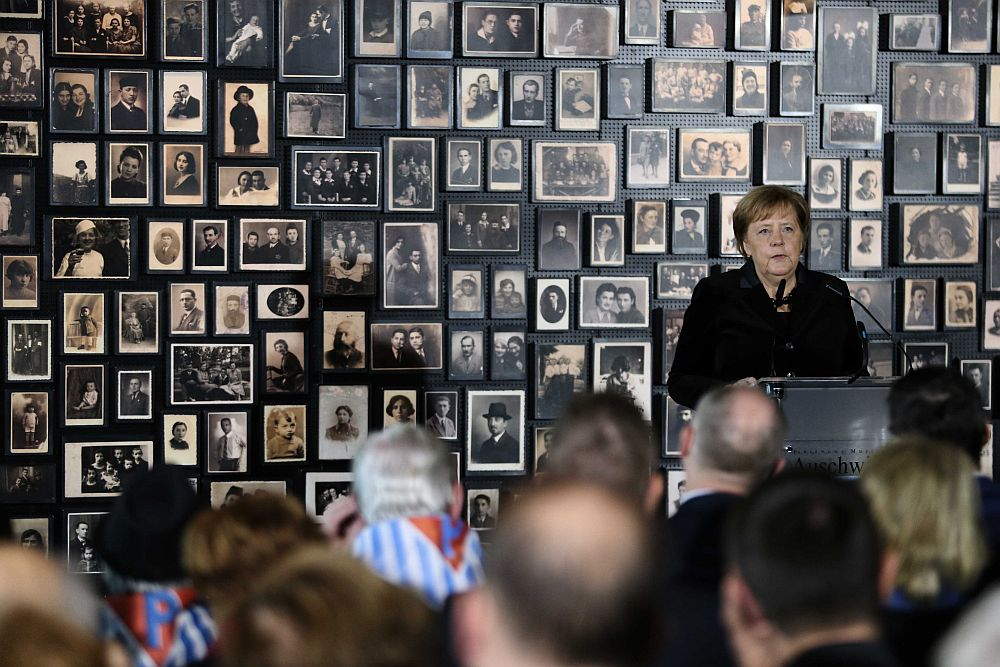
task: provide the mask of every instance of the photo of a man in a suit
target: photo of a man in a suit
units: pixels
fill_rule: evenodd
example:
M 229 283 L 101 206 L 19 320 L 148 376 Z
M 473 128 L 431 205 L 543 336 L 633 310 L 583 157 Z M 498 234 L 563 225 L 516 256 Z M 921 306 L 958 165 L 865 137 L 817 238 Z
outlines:
M 473 463 L 516 463 L 519 459 L 519 442 L 507 432 L 508 422 L 514 417 L 507 413 L 506 403 L 501 402 L 491 402 L 487 412 L 481 415 L 486 421 L 491 436 L 474 448 L 472 454 Z
M 128 388 L 127 393 L 119 398 L 120 412 L 122 416 L 147 417 L 151 417 L 150 402 L 150 397 L 148 393 L 142 391 L 142 380 L 138 377 L 133 377 L 128 380 Z
M 129 277 L 130 257 L 130 223 L 128 219 L 115 221 L 115 237 L 107 243 L 103 244 L 98 250 L 104 258 L 104 266 L 102 274 L 105 277 Z

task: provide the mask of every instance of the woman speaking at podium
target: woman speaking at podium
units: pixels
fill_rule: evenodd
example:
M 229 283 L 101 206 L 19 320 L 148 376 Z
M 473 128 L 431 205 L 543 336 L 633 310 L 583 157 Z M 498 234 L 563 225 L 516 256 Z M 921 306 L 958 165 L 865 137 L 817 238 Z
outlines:
M 744 196 L 733 212 L 733 225 L 737 246 L 747 261 L 740 269 L 710 276 L 697 283 L 685 315 L 668 381 L 669 395 L 678 403 L 692 408 L 705 391 L 722 384 L 756 386 L 758 378 L 772 376 L 821 377 L 855 375 L 862 365 L 862 345 L 845 282 L 830 275 L 805 269 L 799 262 L 809 235 L 809 208 L 803 196 L 781 186 L 761 186 Z

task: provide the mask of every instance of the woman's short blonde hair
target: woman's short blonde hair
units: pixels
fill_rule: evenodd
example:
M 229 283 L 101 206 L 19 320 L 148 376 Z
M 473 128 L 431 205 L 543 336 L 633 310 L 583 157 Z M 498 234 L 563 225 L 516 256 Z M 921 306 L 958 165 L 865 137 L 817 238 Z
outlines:
M 968 590 L 975 582 L 986 560 L 986 546 L 981 523 L 981 503 L 970 459 L 952 445 L 917 438 L 903 437 L 894 440 L 871 456 L 862 470 L 861 484 L 887 549 L 897 552 L 900 560 L 895 586 L 914 602 L 932 602 L 944 589 Z
M 757 221 L 766 219 L 774 214 L 790 211 L 798 224 L 804 240 L 808 238 L 810 231 L 810 213 L 808 204 L 802 195 L 783 186 L 765 185 L 756 188 L 741 198 L 733 213 L 733 228 L 736 240 L 736 246 L 744 257 L 749 257 L 744 245 L 750 225 Z

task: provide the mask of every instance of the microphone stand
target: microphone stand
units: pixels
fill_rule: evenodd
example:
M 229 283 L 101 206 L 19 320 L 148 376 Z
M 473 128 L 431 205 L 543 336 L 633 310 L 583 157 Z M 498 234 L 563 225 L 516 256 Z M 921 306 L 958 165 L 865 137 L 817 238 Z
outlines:
M 894 339 L 892 333 L 888 331 L 879 319 L 874 316 L 867 306 L 848 292 L 845 294 L 828 282 L 824 282 L 824 286 L 832 292 L 837 295 L 858 304 L 862 309 L 879 327 L 890 339 L 896 349 L 900 351 L 907 361 L 909 367 L 912 367 L 912 358 L 902 345 Z M 859 329 L 859 334 L 862 338 L 866 356 L 867 358 L 867 332 L 861 333 L 863 330 L 863 323 L 857 322 L 861 326 Z M 868 366 L 866 361 L 865 366 Z

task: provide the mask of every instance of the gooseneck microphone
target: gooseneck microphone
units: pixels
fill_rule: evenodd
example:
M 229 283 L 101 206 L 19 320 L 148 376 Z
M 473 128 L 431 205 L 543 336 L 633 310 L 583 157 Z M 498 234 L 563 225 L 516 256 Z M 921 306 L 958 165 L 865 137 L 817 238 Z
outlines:
M 824 286 L 832 292 L 840 297 L 851 301 L 858 304 L 862 309 L 878 326 L 890 339 L 896 349 L 898 349 L 907 360 L 908 365 L 912 367 L 912 358 L 900 343 L 894 339 L 892 334 L 870 310 L 867 306 L 851 294 L 843 292 L 832 284 L 828 282 L 824 281 Z M 862 369 L 867 368 L 868 358 L 868 335 L 863 323 L 857 321 L 859 336 L 862 341 L 864 356 Z

